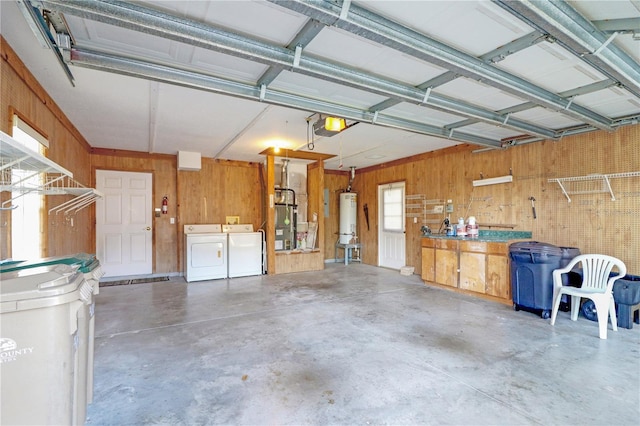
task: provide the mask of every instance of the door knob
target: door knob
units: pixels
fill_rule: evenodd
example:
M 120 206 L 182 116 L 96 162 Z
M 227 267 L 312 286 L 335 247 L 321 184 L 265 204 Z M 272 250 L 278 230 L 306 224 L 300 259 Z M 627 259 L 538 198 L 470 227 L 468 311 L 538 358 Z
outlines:
M 151 227 L 146 227 L 145 229 L 148 231 L 152 230 L 151 229 Z

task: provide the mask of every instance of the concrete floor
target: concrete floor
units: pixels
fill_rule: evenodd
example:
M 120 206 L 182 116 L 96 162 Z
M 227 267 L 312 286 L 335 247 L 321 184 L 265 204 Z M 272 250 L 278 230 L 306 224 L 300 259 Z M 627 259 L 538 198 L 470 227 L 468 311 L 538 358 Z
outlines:
M 174 425 L 225 424 L 268 425 L 295 424 L 445 424 L 468 425 L 491 424 L 524 424 L 637 425 L 640 418 L 640 326 L 609 333 L 607 341 L 598 339 L 597 323 L 581 317 L 572 323 L 567 312 L 560 312 L 555 328 L 535 314 L 512 311 L 511 307 L 424 285 L 418 276 L 404 277 L 397 272 L 360 264 L 329 264 L 323 272 L 241 278 L 189 283 L 178 277 L 166 282 L 101 288 L 96 307 L 95 391 L 93 404 L 89 405 L 87 425 L 169 424 Z

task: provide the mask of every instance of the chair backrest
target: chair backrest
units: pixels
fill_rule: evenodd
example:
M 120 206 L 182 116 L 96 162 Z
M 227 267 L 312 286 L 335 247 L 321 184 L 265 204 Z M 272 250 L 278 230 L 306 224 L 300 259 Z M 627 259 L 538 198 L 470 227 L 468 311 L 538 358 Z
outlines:
M 581 263 L 583 278 L 582 289 L 589 290 L 595 292 L 611 292 L 614 281 L 626 275 L 626 265 L 620 260 L 612 256 L 597 254 L 585 254 L 575 257 L 572 262 Z M 615 266 L 619 270 L 617 275 L 610 274 Z

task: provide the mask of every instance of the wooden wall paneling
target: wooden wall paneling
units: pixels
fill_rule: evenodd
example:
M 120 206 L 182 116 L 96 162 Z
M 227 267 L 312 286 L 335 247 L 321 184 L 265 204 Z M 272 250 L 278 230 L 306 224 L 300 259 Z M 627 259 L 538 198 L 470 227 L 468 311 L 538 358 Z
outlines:
M 163 214 L 159 217 L 154 217 L 153 223 L 154 235 L 155 264 L 154 273 L 168 273 L 181 271 L 181 244 L 183 233 L 179 226 L 177 186 L 177 158 L 173 155 L 170 159 L 160 160 L 155 160 L 153 165 L 154 195 L 152 209 L 161 208 L 163 196 L 168 196 L 168 208 L 167 214 Z M 174 218 L 174 224 L 170 223 L 170 218 Z
M 405 225 L 406 233 L 405 231 L 406 247 L 405 253 L 406 257 L 406 265 L 414 267 L 415 274 L 422 270 L 422 252 L 421 245 L 422 235 L 421 228 L 423 225 L 421 217 L 413 218 L 407 216 Z M 405 191 L 407 196 L 421 194 L 426 196 L 422 190 L 426 185 L 426 176 L 420 162 L 413 162 L 406 165 L 406 172 Z
M 2 75 L 8 77 L 6 83 L 2 81 L 2 104 L 3 108 L 23 102 L 20 109 L 28 119 L 36 124 L 50 136 L 49 132 L 55 131 L 50 123 L 56 122 L 63 128 L 67 129 L 72 134 L 72 138 L 86 150 L 90 151 L 90 145 L 82 135 L 30 72 L 4 38 L 0 34 L 0 55 L 2 59 L 3 70 Z M 37 118 L 47 117 L 52 121 L 43 127 Z M 32 109 L 24 108 L 26 104 L 30 104 Z
M 463 186 L 467 190 L 469 195 L 466 199 L 467 209 L 460 216 L 466 219 L 470 216 L 475 216 L 478 223 L 497 224 L 510 224 L 513 220 L 512 216 L 513 184 L 503 184 L 473 187 L 473 180 L 509 175 L 511 167 L 508 152 L 490 151 L 479 153 L 469 153 L 464 161 L 466 166 L 465 179 Z
M 433 174 L 440 177 L 440 185 L 433 187 L 429 187 L 425 189 L 431 194 L 430 198 L 444 199 L 445 201 L 451 198 L 453 205 L 453 211 L 450 215 L 450 220 L 457 223 L 457 218 L 463 217 L 467 214 L 471 192 L 470 184 L 466 184 L 467 180 L 472 178 L 465 176 L 465 169 L 470 164 L 468 152 L 457 152 L 452 153 L 447 151 L 442 156 L 427 160 L 425 167 L 433 168 Z M 440 229 L 442 224 L 441 224 L 433 231 L 436 232 Z
M 225 223 L 226 216 L 240 216 L 241 223 L 248 223 L 252 224 L 254 229 L 259 229 L 262 224 L 262 214 L 261 214 L 263 198 L 260 189 L 259 163 L 245 163 L 244 167 L 238 164 L 229 167 L 225 167 L 224 187 L 222 192 L 224 200 L 224 212 L 222 210 L 221 223 Z
M 12 133 L 12 116 L 14 111 L 48 137 L 50 147 L 44 152 L 46 156 L 74 173 L 75 180 L 86 186 L 91 186 L 91 163 L 88 143 L 37 81 L 4 39 L 0 36 L 0 47 L 2 60 L 0 64 L 0 106 L 0 129 L 8 134 Z M 73 216 L 49 215 L 47 210 L 70 198 L 70 196 L 46 196 L 43 214 L 44 221 L 43 234 L 43 256 L 58 256 L 84 252 L 95 253 L 93 207 L 85 208 Z M 10 248 L 10 212 L 3 212 L 1 218 L 0 235 L 2 242 L 0 246 L 0 258 L 11 257 Z
M 519 228 L 523 230 L 528 230 L 534 233 L 540 233 L 548 229 L 545 223 L 548 218 L 539 216 L 540 210 L 540 206 L 547 203 L 546 178 L 542 169 L 543 160 L 540 157 L 541 150 L 535 148 L 534 143 L 521 146 L 521 154 L 511 156 L 514 180 L 512 184 L 515 196 L 511 199 L 511 204 L 512 216 L 511 223 L 518 224 Z M 536 208 L 536 218 L 533 217 L 532 202 L 531 204 L 530 196 L 535 198 L 534 204 Z M 510 150 L 513 154 L 517 150 Z
M 328 190 L 328 199 L 329 209 L 329 217 L 324 217 L 325 230 L 324 259 L 335 259 L 335 244 L 339 236 L 339 225 L 340 213 L 339 204 L 340 194 L 347 189 L 349 178 L 348 173 L 342 172 L 337 173 L 333 172 L 325 171 L 325 184 L 324 188 Z M 358 209 L 357 232 L 359 237 L 365 228 L 366 230 L 366 224 L 360 218 L 360 213 L 362 204 L 360 199 L 360 194 L 358 194 Z M 324 214 L 324 207 L 319 214 Z M 358 179 L 357 173 L 354 181 Z
M 363 225 L 359 228 L 360 232 L 360 241 L 362 246 L 361 257 L 363 262 L 372 265 L 378 265 L 378 249 L 377 245 L 378 237 L 378 217 L 377 194 L 377 178 L 376 171 L 360 173 L 358 178 L 356 178 L 352 189 L 358 193 L 358 221 Z M 368 205 L 369 221 L 369 229 L 366 228 L 366 221 L 364 213 L 364 206 Z

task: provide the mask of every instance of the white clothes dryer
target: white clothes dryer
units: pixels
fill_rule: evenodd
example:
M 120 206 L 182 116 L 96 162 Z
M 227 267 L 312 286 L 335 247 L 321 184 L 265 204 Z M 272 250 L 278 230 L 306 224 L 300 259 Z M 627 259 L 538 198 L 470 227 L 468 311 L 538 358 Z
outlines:
M 184 225 L 185 243 L 185 256 L 184 275 L 187 282 L 227 278 L 228 247 L 227 238 L 227 234 L 222 233 L 222 229 L 220 224 L 193 224 L 191 225 Z
M 264 236 L 263 232 L 253 232 L 253 224 L 235 224 L 233 225 L 222 225 L 222 231 L 228 233 L 228 274 L 229 278 L 259 275 L 264 274 L 263 255 Z

